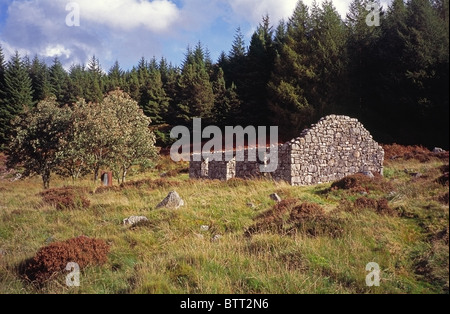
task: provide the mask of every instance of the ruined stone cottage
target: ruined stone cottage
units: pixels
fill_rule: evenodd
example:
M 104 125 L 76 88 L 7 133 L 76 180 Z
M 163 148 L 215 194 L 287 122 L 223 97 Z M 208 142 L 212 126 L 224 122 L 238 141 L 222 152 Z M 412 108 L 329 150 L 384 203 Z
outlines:
M 371 135 L 358 120 L 343 116 L 331 115 L 321 119 L 318 123 L 303 131 L 300 136 L 278 147 L 278 166 L 275 172 L 268 174 L 275 180 L 288 182 L 292 185 L 308 185 L 324 183 L 334 181 L 353 174 L 370 171 L 374 173 L 383 174 L 384 151 L 380 145 L 374 141 Z M 228 180 L 234 178 L 255 178 L 263 175 L 260 171 L 261 161 L 244 161 L 238 162 L 234 159 L 230 161 L 212 161 L 206 160 L 196 161 L 190 160 L 190 179 L 209 179 Z M 244 155 L 248 156 L 250 150 L 245 150 Z

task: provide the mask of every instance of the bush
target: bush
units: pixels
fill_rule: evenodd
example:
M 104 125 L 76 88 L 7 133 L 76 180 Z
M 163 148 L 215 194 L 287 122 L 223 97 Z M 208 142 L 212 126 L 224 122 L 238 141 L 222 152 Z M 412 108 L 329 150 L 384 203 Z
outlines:
M 71 210 L 90 207 L 90 201 L 83 196 L 82 190 L 66 187 L 65 188 L 55 189 L 49 189 L 39 194 L 42 196 L 44 202 L 50 205 L 55 206 L 59 210 Z
M 109 246 L 103 240 L 90 238 L 82 236 L 81 237 L 70 239 L 66 241 L 53 243 L 48 246 L 41 248 L 33 258 L 25 263 L 24 278 L 32 282 L 42 284 L 49 280 L 60 272 L 64 271 L 68 263 L 73 262 L 77 263 L 81 269 L 91 265 L 101 265 L 107 262 L 107 255 L 109 251 Z
M 338 237 L 343 233 L 342 224 L 342 220 L 327 214 L 321 206 L 311 203 L 304 203 L 298 204 L 298 200 L 292 199 L 287 199 L 277 204 L 270 210 L 260 215 L 256 219 L 256 223 L 247 229 L 245 233 L 246 236 L 251 236 L 254 234 L 264 232 L 273 232 L 281 234 L 294 234 L 299 232 L 311 236 L 316 236 L 325 235 L 333 237 Z
M 375 191 L 388 192 L 392 190 L 392 186 L 384 177 L 377 173 L 375 173 L 373 179 L 366 176 L 362 174 L 357 174 L 346 177 L 340 180 L 334 182 L 331 187 L 331 190 L 348 190 L 352 192 L 364 192 Z

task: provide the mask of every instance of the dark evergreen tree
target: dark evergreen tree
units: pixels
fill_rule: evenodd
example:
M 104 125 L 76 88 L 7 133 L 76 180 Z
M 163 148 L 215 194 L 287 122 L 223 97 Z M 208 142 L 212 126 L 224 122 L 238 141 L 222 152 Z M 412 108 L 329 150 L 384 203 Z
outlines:
M 286 33 L 283 40 L 283 44 L 278 49 L 278 55 L 276 59 L 272 76 L 268 86 L 269 94 L 270 124 L 280 126 L 280 134 L 285 140 L 299 134 L 304 127 L 312 122 L 314 110 L 308 101 L 305 93 L 312 88 L 311 83 L 315 75 L 310 59 L 313 53 L 309 42 L 310 34 L 310 19 L 308 7 L 303 2 L 299 2 L 293 14 L 286 27 Z
M 112 67 L 110 69 L 108 73 L 106 87 L 106 92 L 109 92 L 117 89 L 126 90 L 126 88 L 124 78 L 125 74 L 123 70 L 122 70 L 118 61 L 116 61 Z
M 53 64 L 50 68 L 50 83 L 51 91 L 52 95 L 56 97 L 57 101 L 61 106 L 70 103 L 69 84 L 70 84 L 69 79 L 68 73 L 66 72 L 58 58 L 54 58 Z
M 267 86 L 270 80 L 273 69 L 276 56 L 276 51 L 273 42 L 273 30 L 268 16 L 266 16 L 253 35 L 251 41 L 245 66 L 245 77 L 241 87 L 241 96 L 243 103 L 243 110 L 247 116 L 243 123 L 255 125 L 267 125 L 269 117 L 268 92 Z
M 178 83 L 178 92 L 177 97 L 178 103 L 177 107 L 178 111 L 178 115 L 177 117 L 181 123 L 189 124 L 192 118 L 198 117 L 209 121 L 212 117 L 212 112 L 214 105 L 214 96 L 210 76 L 208 72 L 207 63 L 203 49 L 200 44 L 199 44 L 194 51 L 188 48 L 180 79 Z
M 37 55 L 33 58 L 29 72 L 30 77 L 32 82 L 32 87 L 34 91 L 33 95 L 33 99 L 34 103 L 36 103 L 47 98 L 51 95 L 50 76 L 48 68 L 45 62 L 39 60 Z
M 12 120 L 16 117 L 26 108 L 30 108 L 33 103 L 33 94 L 32 83 L 27 71 L 26 67 L 17 50 L 15 54 L 7 64 L 4 76 L 4 97 L 0 108 L 0 144 L 2 146 L 8 142 L 11 131 L 11 126 Z

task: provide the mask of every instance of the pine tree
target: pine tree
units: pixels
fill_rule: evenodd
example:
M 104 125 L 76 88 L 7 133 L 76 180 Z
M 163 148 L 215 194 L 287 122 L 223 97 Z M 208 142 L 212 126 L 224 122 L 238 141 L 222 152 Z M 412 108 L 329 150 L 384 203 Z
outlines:
M 244 105 L 243 109 L 251 118 L 245 122 L 254 125 L 267 125 L 269 116 L 268 93 L 267 85 L 268 85 L 273 69 L 276 53 L 273 41 L 273 30 L 270 24 L 269 16 L 266 16 L 253 35 L 250 43 L 245 70 L 245 77 L 242 88 L 246 89 L 241 95 Z
M 106 89 L 108 93 L 109 92 L 118 89 L 120 89 L 125 90 L 124 77 L 124 71 L 122 70 L 118 61 L 115 61 L 114 65 L 111 67 L 108 73 L 108 77 Z
M 0 107 L 2 103 L 5 96 L 4 92 L 5 86 L 5 80 L 4 82 L 5 76 L 6 67 L 5 64 L 5 60 L 2 47 L 0 44 Z
M 38 102 L 47 98 L 50 97 L 51 93 L 50 78 L 49 71 L 47 66 L 44 62 L 39 60 L 37 54 L 33 59 L 31 65 L 29 74 L 32 82 L 32 87 L 34 91 L 33 96 L 33 101 Z
M 199 44 L 194 51 L 188 48 L 182 72 L 181 77 L 178 83 L 178 106 L 177 104 L 179 122 L 188 124 L 192 118 L 198 117 L 207 120 L 211 119 L 214 105 L 214 97 L 210 76 L 208 72 L 207 63 L 203 49 L 200 44 Z
M 224 71 L 219 66 L 216 70 L 215 78 L 213 82 L 213 89 L 215 98 L 213 114 L 215 124 L 221 127 L 230 126 L 238 124 L 238 119 L 240 116 L 240 109 L 241 103 L 237 94 L 236 87 L 233 83 L 230 88 L 227 88 L 224 76 Z
M 168 115 L 169 107 L 169 98 L 167 97 L 164 89 L 160 71 L 154 68 L 150 73 L 150 75 L 145 87 L 145 91 L 141 98 L 146 100 L 142 107 L 144 112 L 146 116 L 150 117 L 155 124 L 160 125 L 165 123 Z
M 0 117 L 0 142 L 2 145 L 8 142 L 11 131 L 11 121 L 17 116 L 26 108 L 30 108 L 33 103 L 33 96 L 32 83 L 24 63 L 17 51 L 8 63 L 6 69 L 4 77 L 5 82 L 5 86 L 4 90 L 5 94 L 4 100 L 1 106 Z
M 347 99 L 348 103 L 345 109 L 347 113 L 357 117 L 363 118 L 367 113 L 374 101 L 379 97 L 373 87 L 375 81 L 379 71 L 379 65 L 376 56 L 377 52 L 376 48 L 379 43 L 381 32 L 381 27 L 368 27 L 366 23 L 366 17 L 368 13 L 366 6 L 370 2 L 367 0 L 354 0 L 350 6 L 350 10 L 347 16 L 346 22 L 348 31 L 347 48 L 349 59 L 348 69 L 349 85 L 349 91 Z
M 283 43 L 278 49 L 278 54 L 270 81 L 268 85 L 269 97 L 270 121 L 272 125 L 277 125 L 281 127 L 280 134 L 284 139 L 292 138 L 292 136 L 298 135 L 305 126 L 312 122 L 314 110 L 308 101 L 306 95 L 308 90 L 312 89 L 311 83 L 315 75 L 310 59 L 313 53 L 309 40 L 310 36 L 310 17 L 308 8 L 303 2 L 299 2 L 293 14 L 286 27 L 286 34 L 284 38 Z
M 67 72 L 66 72 L 58 58 L 55 58 L 51 67 L 50 68 L 50 83 L 51 91 L 52 95 L 56 97 L 57 101 L 61 106 L 70 103 L 69 86 L 69 77 Z
M 88 65 L 87 69 L 89 85 L 85 93 L 85 97 L 86 101 L 91 102 L 101 102 L 103 98 L 103 84 L 102 80 L 103 74 L 100 64 L 99 59 L 94 55 L 91 59 Z
M 318 115 L 317 118 L 337 111 L 340 106 L 346 101 L 346 96 L 341 93 L 347 90 L 346 70 L 347 66 L 346 35 L 346 31 L 345 26 L 332 2 L 324 1 L 320 7 L 316 4 L 313 5 L 311 16 L 312 29 L 310 42 L 312 46 L 313 53 L 311 57 L 312 64 L 314 68 L 315 76 L 313 84 L 314 88 L 307 94 L 308 100 L 315 109 Z

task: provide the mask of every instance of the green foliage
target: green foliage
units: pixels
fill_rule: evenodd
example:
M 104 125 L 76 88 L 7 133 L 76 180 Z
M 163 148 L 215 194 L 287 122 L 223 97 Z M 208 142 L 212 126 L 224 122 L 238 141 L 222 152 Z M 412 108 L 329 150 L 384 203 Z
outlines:
M 27 71 L 27 68 L 24 62 L 21 58 L 18 52 L 16 52 L 12 59 L 7 63 L 6 70 L 4 70 L 4 77 L 3 98 L 0 104 L 0 145 L 3 145 L 7 143 L 11 130 L 11 121 L 25 109 L 31 107 L 33 103 L 33 96 L 32 83 Z
M 95 179 L 99 177 L 99 172 L 102 167 L 114 170 L 117 178 L 124 182 L 127 174 L 131 167 L 138 165 L 144 168 L 151 166 L 151 160 L 156 158 L 155 137 L 149 128 L 151 120 L 145 116 L 137 104 L 126 94 L 118 90 L 110 93 L 101 103 L 90 103 L 80 100 L 72 106 L 59 107 L 55 97 L 40 102 L 35 109 L 30 110 L 20 119 L 16 120 L 14 135 L 8 151 L 10 166 L 15 167 L 20 166 L 24 168 L 24 175 L 29 176 L 37 174 L 42 176 L 44 188 L 49 188 L 51 172 L 55 172 L 63 176 L 69 176 L 74 180 L 93 171 Z
M 45 189 L 49 188 L 51 173 L 57 169 L 62 163 L 61 155 L 62 141 L 65 137 L 67 132 L 70 120 L 70 110 L 66 107 L 60 109 L 54 97 L 49 99 L 42 101 L 33 109 L 28 109 L 22 118 L 16 119 L 13 125 L 14 128 L 13 135 L 8 151 L 8 166 L 12 168 L 20 166 L 24 168 L 24 176 L 39 175 L 42 177 L 43 183 Z

